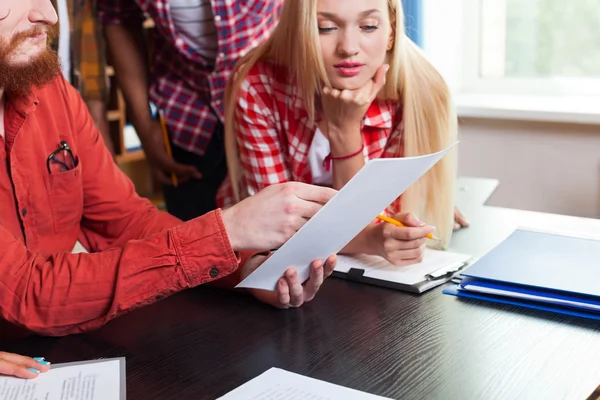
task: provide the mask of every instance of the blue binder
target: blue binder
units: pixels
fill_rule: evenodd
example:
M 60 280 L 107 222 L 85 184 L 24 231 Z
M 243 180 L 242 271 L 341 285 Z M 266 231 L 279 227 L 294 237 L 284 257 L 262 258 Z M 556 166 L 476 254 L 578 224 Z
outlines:
M 470 292 L 463 290 L 458 290 L 457 284 L 444 289 L 443 294 L 453 295 L 462 298 L 481 300 L 496 303 L 512 305 L 520 307 L 552 312 L 562 314 L 591 319 L 600 320 L 600 313 L 590 312 L 574 308 L 555 306 L 542 303 L 529 302 L 508 297 L 504 297 L 485 295 L 474 292 Z
M 504 241 L 463 273 L 464 278 L 458 285 L 445 289 L 444 293 L 462 297 L 514 305 L 572 315 L 600 320 L 600 241 L 524 230 L 517 230 Z

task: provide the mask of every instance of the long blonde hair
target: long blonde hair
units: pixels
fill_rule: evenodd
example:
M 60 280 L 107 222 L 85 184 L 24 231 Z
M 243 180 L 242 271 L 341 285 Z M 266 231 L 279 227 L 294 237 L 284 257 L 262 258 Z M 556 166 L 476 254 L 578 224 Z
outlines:
M 448 87 L 439 73 L 426 59 L 418 47 L 405 35 L 404 16 L 400 0 L 388 0 L 388 4 L 394 39 L 394 46 L 388 53 L 389 68 L 385 85 L 378 98 L 399 101 L 403 108 L 403 143 L 397 156 L 416 156 L 440 151 L 456 141 L 457 121 Z M 297 84 L 300 96 L 305 99 L 314 99 L 315 95 L 320 95 L 323 84 L 329 84 L 322 58 L 317 20 L 317 0 L 292 0 L 284 3 L 279 23 L 269 39 L 242 58 L 237 65 L 227 86 L 225 96 L 225 145 L 229 174 L 236 201 L 240 200 L 240 181 L 242 177 L 236 138 L 234 118 L 240 87 L 252 67 L 261 60 L 269 60 L 280 66 L 286 66 L 290 74 L 289 79 Z M 414 212 L 422 221 L 437 227 L 436 235 L 442 240 L 442 247 L 446 248 L 453 230 L 454 189 L 456 177 L 456 154 L 453 150 L 402 196 L 402 210 Z M 315 107 L 314 101 L 307 100 L 306 104 L 309 120 L 314 121 Z

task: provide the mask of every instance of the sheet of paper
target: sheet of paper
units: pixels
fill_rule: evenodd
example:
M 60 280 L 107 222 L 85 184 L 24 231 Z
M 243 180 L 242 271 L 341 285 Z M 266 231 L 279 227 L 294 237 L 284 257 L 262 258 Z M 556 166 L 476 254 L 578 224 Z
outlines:
M 381 159 L 371 160 L 309 221 L 287 242 L 264 263 L 237 286 L 239 287 L 275 290 L 277 280 L 282 276 L 287 268 L 295 267 L 301 281 L 308 279 L 310 263 L 316 259 L 326 259 L 329 255 L 337 253 L 396 199 L 433 166 L 457 144 L 455 144 L 444 150 L 430 155 L 415 157 Z
M 404 284 L 409 285 L 413 285 L 424 281 L 427 274 L 441 275 L 450 271 L 455 271 L 466 263 L 471 257 L 470 255 L 430 249 L 426 249 L 423 261 L 421 263 L 408 266 L 400 267 L 391 264 L 382 257 L 363 255 L 351 257 L 345 256 L 338 256 L 338 263 L 335 270 L 341 272 L 347 273 L 351 268 L 363 269 L 365 271 L 363 276 L 375 279 Z
M 31 380 L 20 379 L 11 377 L 0 377 L 0 399 L 7 400 L 125 400 L 126 393 L 125 388 L 125 374 L 124 359 L 120 358 L 79 363 L 61 364 L 54 365 L 51 370 Z
M 307 377 L 276 368 L 272 368 L 264 373 L 217 400 L 335 400 L 339 399 L 352 400 L 367 400 L 386 399 L 386 398 L 369 394 L 340 386 Z

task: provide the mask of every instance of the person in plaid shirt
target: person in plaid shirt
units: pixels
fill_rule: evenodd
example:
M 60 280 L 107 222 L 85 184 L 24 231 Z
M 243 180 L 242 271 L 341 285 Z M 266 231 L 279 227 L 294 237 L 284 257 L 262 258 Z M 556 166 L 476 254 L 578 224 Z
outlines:
M 130 111 L 130 118 L 140 138 L 155 177 L 162 182 L 168 212 L 184 220 L 189 220 L 216 208 L 216 193 L 226 174 L 226 163 L 223 146 L 223 96 L 226 83 L 237 61 L 254 47 L 266 40 L 276 24 L 283 0 L 97 0 L 100 22 L 105 25 L 105 34 L 111 59 Z M 155 44 L 149 80 L 146 69 L 142 21 L 145 13 L 155 22 Z M 167 155 L 158 121 L 152 119 L 148 105 L 150 98 L 164 114 L 173 150 L 173 160 Z M 176 174 L 178 185 L 171 185 L 171 174 Z
M 273 184 L 289 181 L 297 181 L 342 188 L 369 159 L 421 155 L 440 151 L 456 141 L 456 115 L 452 107 L 449 91 L 442 78 L 404 33 L 404 17 L 400 0 L 303 0 L 286 2 L 278 26 L 269 40 L 241 60 L 230 83 L 226 105 L 226 144 L 230 178 L 224 182 L 219 194 L 219 207 L 228 206 Z M 407 227 L 397 227 L 390 224 L 373 223 L 354 239 L 342 252 L 376 254 L 397 265 L 406 265 L 421 261 L 427 234 L 436 229 L 443 248 L 448 244 L 454 225 L 453 197 L 456 166 L 453 153 L 438 163 L 421 181 L 385 210 Z M 455 221 L 466 227 L 465 219 L 457 212 Z
M 95 10 L 92 4 L 92 0 L 51 0 L 55 10 L 59 11 L 59 2 L 65 9 L 68 20 L 61 25 L 68 26 L 66 43 L 69 47 L 66 52 L 69 58 L 68 62 L 70 69 L 65 77 L 79 92 L 84 100 L 94 120 L 96 126 L 99 130 L 108 149 L 114 156 L 114 148 L 110 137 L 108 120 L 106 114 L 106 106 L 108 99 L 107 79 L 105 70 L 106 66 L 104 43 L 101 30 L 96 17 Z M 58 52 L 59 37 L 50 45 Z M 63 31 L 59 27 L 59 32 Z

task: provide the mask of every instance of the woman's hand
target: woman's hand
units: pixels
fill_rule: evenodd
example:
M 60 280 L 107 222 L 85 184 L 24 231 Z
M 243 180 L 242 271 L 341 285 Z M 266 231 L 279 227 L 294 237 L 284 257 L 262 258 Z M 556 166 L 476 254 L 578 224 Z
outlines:
M 341 156 L 355 152 L 362 147 L 361 122 L 369 107 L 386 82 L 385 76 L 390 66 L 385 64 L 378 69 L 373 79 L 368 80 L 366 84 L 355 90 L 340 90 L 330 87 L 324 87 L 321 102 L 323 114 L 323 133 L 330 141 L 332 155 Z
M 47 372 L 50 368 L 50 362 L 45 361 L 43 358 L 32 358 L 11 353 L 0 352 L 0 375 L 6 375 L 20 378 L 31 379 L 37 377 L 40 372 Z
M 454 212 L 454 219 L 455 223 L 454 224 L 454 231 L 459 230 L 459 229 L 469 227 L 469 223 L 464 215 L 459 209 L 455 207 Z
M 394 216 L 395 219 L 402 223 L 405 227 L 400 227 L 387 223 L 379 223 L 370 228 L 370 240 L 371 254 L 375 254 L 383 257 L 391 263 L 397 266 L 404 266 L 419 263 L 423 260 L 424 250 L 428 234 L 433 232 L 435 229 L 420 222 L 415 216 L 410 213 L 401 213 Z
M 301 283 L 294 268 L 287 269 L 284 275 L 277 283 L 277 291 L 272 291 L 253 289 L 248 289 L 256 298 L 263 302 L 271 305 L 275 307 L 285 309 L 293 307 L 299 307 L 303 304 L 312 300 L 315 296 L 325 279 L 331 275 L 336 264 L 337 260 L 336 255 L 331 255 L 324 264 L 321 260 L 314 260 L 310 267 L 310 278 L 303 284 Z M 242 280 L 246 277 L 263 263 L 269 257 L 263 256 L 254 256 L 244 267 L 242 274 Z

